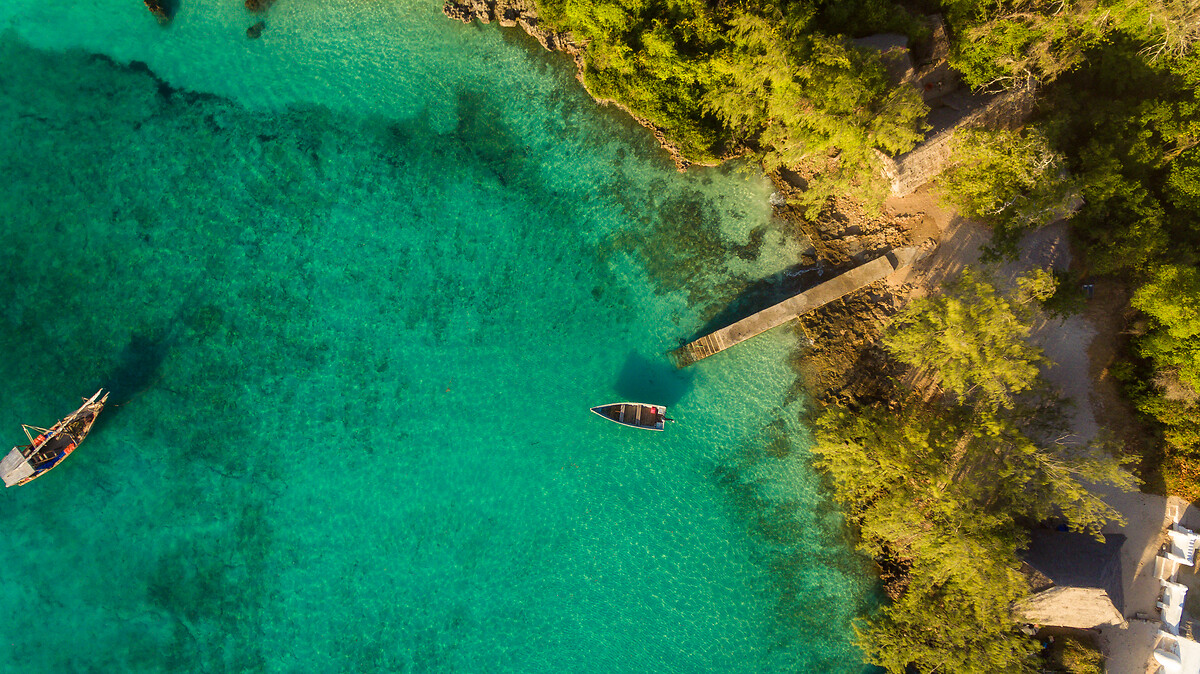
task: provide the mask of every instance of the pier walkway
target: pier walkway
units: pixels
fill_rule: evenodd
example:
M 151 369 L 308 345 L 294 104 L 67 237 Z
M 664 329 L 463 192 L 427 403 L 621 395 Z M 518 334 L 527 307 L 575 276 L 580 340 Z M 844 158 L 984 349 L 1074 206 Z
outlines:
M 885 278 L 896 271 L 911 264 L 920 255 L 920 249 L 913 247 L 895 249 L 881 257 L 855 268 L 792 297 L 688 343 L 672 352 L 679 367 L 684 367 L 780 325 L 800 315 Z

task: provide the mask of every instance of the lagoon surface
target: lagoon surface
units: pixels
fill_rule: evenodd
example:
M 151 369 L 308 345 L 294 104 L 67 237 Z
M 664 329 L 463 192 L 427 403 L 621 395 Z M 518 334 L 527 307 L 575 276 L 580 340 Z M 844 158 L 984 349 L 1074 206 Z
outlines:
M 434 2 L 279 0 L 259 41 L 246 40 L 252 18 L 236 0 L 184 0 L 173 26 L 161 28 L 138 0 L 6 0 L 0 7 L 0 269 L 0 438 L 16 444 L 22 423 L 48 425 L 102 385 L 114 392 L 94 434 L 60 469 L 0 496 L 4 672 L 860 672 L 849 623 L 872 606 L 875 588 L 867 561 L 852 551 L 841 516 L 808 463 L 790 331 L 780 329 L 681 372 L 664 356 L 755 283 L 791 269 L 806 247 L 770 216 L 770 184 L 747 166 L 677 172 L 648 132 L 586 98 L 567 62 L 517 32 L 452 23 Z M 660 434 L 622 428 L 591 415 L 588 407 L 625 398 L 667 404 L 676 423 Z

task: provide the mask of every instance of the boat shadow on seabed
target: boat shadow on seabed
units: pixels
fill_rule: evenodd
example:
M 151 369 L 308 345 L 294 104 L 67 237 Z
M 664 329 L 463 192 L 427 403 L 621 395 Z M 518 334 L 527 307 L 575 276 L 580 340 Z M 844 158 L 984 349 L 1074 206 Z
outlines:
M 629 354 L 613 388 L 621 399 L 647 401 L 670 408 L 674 406 L 681 400 L 691 387 L 694 376 L 693 372 L 678 369 L 670 362 L 664 358 L 650 359 L 634 351 Z
M 101 416 L 96 420 L 96 430 L 100 430 L 121 412 L 122 407 L 150 389 L 161 377 L 160 370 L 173 344 L 174 340 L 168 335 L 148 333 L 135 333 L 118 356 L 115 366 L 109 374 L 94 384 L 93 388 L 102 387 L 111 392 L 111 401 Z

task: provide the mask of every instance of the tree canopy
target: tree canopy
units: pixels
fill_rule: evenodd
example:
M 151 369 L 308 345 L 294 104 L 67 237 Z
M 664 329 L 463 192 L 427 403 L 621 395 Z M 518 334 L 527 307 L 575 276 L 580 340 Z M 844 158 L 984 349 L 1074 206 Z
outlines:
M 859 627 L 859 638 L 869 662 L 899 674 L 911 664 L 920 672 L 1032 672 L 1034 643 L 1019 632 L 1012 606 L 1026 595 L 1027 587 L 1019 569 L 1018 551 L 1026 542 L 1020 519 L 1043 520 L 1061 515 L 1074 530 L 1097 532 L 1105 522 L 1120 519 L 1118 514 L 1089 490 L 1089 483 L 1106 483 L 1130 489 L 1133 479 L 1099 447 L 1059 445 L 1029 420 L 1040 417 L 1027 403 L 1009 409 L 909 402 L 900 412 L 877 406 L 855 411 L 832 408 L 819 421 L 815 451 L 818 466 L 830 473 L 836 493 L 862 531 L 862 549 L 876 556 L 894 556 L 910 567 L 905 594 Z
M 844 25 L 848 6 L 869 9 L 877 15 L 862 25 L 914 31 L 916 23 L 906 11 L 886 0 L 848 2 L 845 7 L 800 1 L 739 3 L 736 7 L 690 0 L 661 3 L 644 0 L 544 0 L 538 5 L 544 19 L 560 29 L 571 30 L 587 42 L 585 82 L 597 96 L 615 99 L 664 130 L 689 160 L 706 162 L 737 148 L 754 149 L 769 167 L 810 162 L 818 169 L 816 184 L 807 194 L 815 211 L 827 197 L 861 185 L 868 189 L 881 181 L 874 163 L 873 150 L 894 154 L 910 150 L 923 136 L 926 107 L 913 86 L 889 84 L 879 53 L 854 46 L 845 36 L 822 27 Z
M 1149 283 L 1142 286 L 1133 296 L 1131 305 L 1154 318 L 1154 328 L 1141 342 L 1142 353 L 1155 361 L 1159 367 L 1176 369 L 1179 379 L 1192 387 L 1193 391 L 1200 392 L 1200 268 L 1164 264 Z
M 889 402 L 853 409 L 834 404 L 818 420 L 814 452 L 817 466 L 829 474 L 837 497 L 861 531 L 861 549 L 907 569 L 907 583 L 892 603 L 858 626 L 859 641 L 869 662 L 896 674 L 909 671 L 967 673 L 1036 671 L 1036 644 L 1020 632 L 1013 608 L 1029 591 L 1020 570 L 1019 552 L 1028 541 L 1023 522 L 1062 519 L 1071 530 L 1097 533 L 1106 522 L 1120 521 L 1120 515 L 1092 492 L 1092 484 L 1110 484 L 1128 490 L 1135 480 L 1102 445 L 1068 444 L 1059 402 L 1038 379 L 1041 352 L 1027 342 L 1030 313 L 1023 304 L 1043 299 L 1053 291 L 1053 278 L 1044 272 L 1024 276 L 1010 298 L 968 269 L 939 296 L 916 301 L 897 320 L 883 342 L 896 358 L 941 380 L 949 395 L 931 398 L 903 391 Z
M 998 406 L 1011 407 L 1013 395 L 1029 389 L 1038 374 L 1038 367 L 1044 360 L 1039 349 L 1026 342 L 1031 326 L 1020 315 L 1016 305 L 976 272 L 967 269 L 939 295 L 914 301 L 896 320 L 894 329 L 884 340 L 884 345 L 898 360 L 918 369 L 936 373 L 945 389 L 965 400 L 976 397 Z
M 954 159 L 939 180 L 947 196 L 966 214 L 982 220 L 993 228 L 993 237 L 988 246 L 995 252 L 1014 256 L 1017 242 L 1024 233 L 1070 215 L 1069 208 L 1078 190 L 1066 171 L 1065 158 L 1052 149 L 1044 133 L 1035 127 L 1017 131 L 969 129 L 957 131 L 952 141 Z

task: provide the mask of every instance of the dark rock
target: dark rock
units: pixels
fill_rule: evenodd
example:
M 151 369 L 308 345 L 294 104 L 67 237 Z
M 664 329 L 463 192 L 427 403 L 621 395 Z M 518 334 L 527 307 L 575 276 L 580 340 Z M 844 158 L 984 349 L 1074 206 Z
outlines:
M 534 0 L 445 0 L 442 11 L 447 17 L 467 23 L 474 21 L 487 24 L 495 20 L 503 27 L 520 27 L 539 42 L 546 49 L 552 51 L 562 51 L 575 56 L 582 52 L 583 47 L 575 42 L 571 33 L 559 32 L 540 26 Z
M 245 0 L 245 8 L 252 13 L 261 13 L 265 12 L 274 4 L 275 0 Z
M 518 10 L 510 7 L 502 9 L 497 8 L 496 13 L 497 20 L 502 27 L 517 27 L 521 15 Z
M 443 11 L 446 16 L 452 19 L 460 21 L 464 23 L 470 23 L 474 16 L 468 6 L 450 2 L 446 2 L 443 7 Z
M 266 25 L 264 21 L 259 21 L 247 28 L 246 33 L 248 39 L 256 39 L 260 37 Z
M 144 0 L 145 7 L 158 19 L 160 24 L 166 25 L 172 20 L 177 10 L 177 6 L 174 0 Z

